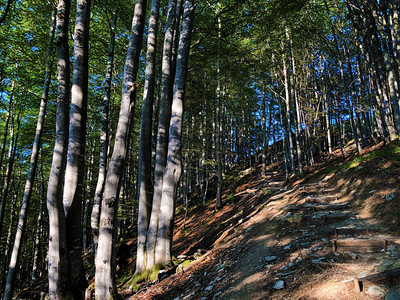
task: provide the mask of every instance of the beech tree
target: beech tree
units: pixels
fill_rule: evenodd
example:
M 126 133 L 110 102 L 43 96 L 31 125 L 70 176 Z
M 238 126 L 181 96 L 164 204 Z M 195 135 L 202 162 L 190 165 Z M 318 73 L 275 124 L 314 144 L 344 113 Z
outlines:
M 132 27 L 129 41 L 128 52 L 126 57 L 123 82 L 121 105 L 113 151 L 106 177 L 103 198 L 101 205 L 100 224 L 98 248 L 96 256 L 96 288 L 95 292 L 98 299 L 109 299 L 117 294 L 115 283 L 115 250 L 116 228 L 116 217 L 118 205 L 118 198 L 121 185 L 122 175 L 125 167 L 129 142 L 133 119 L 132 120 L 133 109 L 135 105 L 137 84 L 136 79 L 143 36 L 144 22 L 147 0 L 137 0 L 135 4 L 135 10 L 132 22 Z

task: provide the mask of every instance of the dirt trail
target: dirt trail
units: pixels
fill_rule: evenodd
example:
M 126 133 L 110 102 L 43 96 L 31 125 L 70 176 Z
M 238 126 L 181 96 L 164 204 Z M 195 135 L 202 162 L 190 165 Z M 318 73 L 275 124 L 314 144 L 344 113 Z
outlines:
M 258 186 L 242 191 L 242 196 L 249 198 L 260 196 L 261 191 L 267 189 L 274 194 L 262 200 L 258 200 L 251 208 L 251 213 L 238 219 L 221 234 L 211 250 L 180 272 L 153 286 L 145 292 L 139 293 L 133 298 L 142 299 L 202 299 L 336 299 L 372 299 L 367 290 L 372 286 L 378 287 L 377 295 L 374 299 L 383 299 L 388 292 L 398 290 L 398 284 L 386 283 L 377 285 L 373 283 L 365 282 L 361 293 L 355 291 L 354 287 L 347 286 L 343 283 L 357 277 L 363 277 L 398 267 L 398 238 L 378 232 L 381 228 L 373 218 L 361 218 L 351 201 L 354 197 L 332 187 L 326 186 L 326 182 L 320 182 L 306 186 L 289 189 L 283 188 L 283 178 L 276 173 L 271 172 L 266 180 L 259 182 Z M 339 241 L 353 239 L 388 241 L 381 247 L 367 241 L 367 246 L 375 246 L 369 249 L 356 243 L 349 247 Z M 389 248 L 392 243 L 395 248 Z

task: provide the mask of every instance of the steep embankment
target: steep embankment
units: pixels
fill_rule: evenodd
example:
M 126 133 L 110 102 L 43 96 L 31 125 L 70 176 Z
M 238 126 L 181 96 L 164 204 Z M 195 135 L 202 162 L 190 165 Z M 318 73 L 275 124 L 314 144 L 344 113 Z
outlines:
M 265 178 L 248 170 L 242 172 L 235 182 L 224 192 L 225 207 L 216 213 L 212 204 L 191 209 L 187 216 L 185 229 L 183 225 L 183 214 L 179 214 L 177 219 L 174 251 L 186 264 L 194 255 L 197 259 L 183 268 L 179 267 L 178 272 L 152 285 L 145 285 L 131 297 L 139 299 L 351 299 L 383 298 L 388 293 L 397 291 L 399 286 L 390 281 L 391 274 L 397 276 L 399 246 L 400 196 L 398 189 L 400 178 L 399 143 L 393 143 L 387 146 L 378 145 L 369 149 L 360 157 L 349 156 L 346 160 L 336 156 L 307 170 L 307 174 L 301 178 L 293 178 L 285 184 L 279 167 L 270 170 Z M 206 253 L 202 255 L 198 249 L 205 249 Z M 361 292 L 356 289 L 359 283 Z

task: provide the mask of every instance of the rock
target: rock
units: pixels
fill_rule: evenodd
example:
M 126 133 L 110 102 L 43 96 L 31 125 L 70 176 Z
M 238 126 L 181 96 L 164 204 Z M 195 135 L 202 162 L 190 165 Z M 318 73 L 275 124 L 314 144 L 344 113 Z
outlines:
M 275 256 L 269 256 L 265 257 L 265 259 L 267 262 L 271 262 L 277 259 L 277 257 Z
M 288 264 L 288 267 L 292 267 L 296 265 L 295 264 L 291 262 L 291 263 Z
M 358 278 L 363 278 L 368 276 L 369 274 L 370 273 L 366 271 L 362 271 L 364 272 L 359 273 L 357 277 Z
M 397 247 L 393 245 L 392 245 L 388 247 L 387 252 L 388 252 L 390 256 L 395 257 L 399 255 L 399 253 Z
M 313 264 L 317 264 L 322 262 L 322 261 L 326 259 L 325 257 L 321 257 L 317 259 L 313 259 L 312 262 Z
M 373 190 L 369 191 L 370 194 L 372 194 L 376 192 L 378 190 Z
M 392 292 L 390 293 L 385 296 L 385 300 L 400 300 L 400 295 L 398 293 Z
M 211 291 L 214 287 L 215 286 L 211 285 L 207 287 L 203 290 L 207 291 Z
M 215 299 L 219 297 L 222 293 L 222 291 L 218 291 L 220 292 L 215 293 L 213 297 L 213 299 Z
M 350 255 L 353 260 L 354 258 L 354 260 L 358 258 L 358 255 L 356 253 L 350 252 L 349 251 L 349 255 Z
M 380 298 L 384 297 L 386 293 L 384 289 L 378 286 L 374 285 L 370 287 L 367 292 L 368 293 L 370 297 L 375 298 Z
M 254 228 L 254 225 L 253 225 L 249 227 L 245 230 L 246 233 L 250 231 L 250 230 Z
M 285 287 L 285 282 L 282 280 L 280 280 L 276 282 L 274 286 L 274 289 L 281 290 L 279 289 L 284 289 Z
M 291 248 L 291 244 L 289 244 L 285 246 L 284 249 L 285 250 L 290 250 Z
M 385 196 L 385 200 L 388 201 L 390 201 L 394 199 L 395 197 L 395 193 L 391 193 L 391 194 Z
M 187 259 L 187 255 L 180 255 L 176 258 L 179 260 L 186 260 Z

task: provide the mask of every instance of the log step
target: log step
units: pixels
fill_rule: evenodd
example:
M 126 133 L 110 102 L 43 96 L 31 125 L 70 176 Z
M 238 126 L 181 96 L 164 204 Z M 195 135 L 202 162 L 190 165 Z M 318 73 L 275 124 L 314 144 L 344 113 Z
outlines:
M 388 240 L 382 239 L 378 240 L 358 239 L 341 239 L 337 240 L 331 240 L 331 246 L 333 252 L 360 252 L 377 251 L 381 251 L 382 249 L 386 250 L 389 245 L 394 244 L 393 242 Z
M 380 231 L 379 230 L 374 228 L 356 228 L 338 227 L 340 228 L 335 228 L 333 234 L 336 235 L 368 235 L 372 233 L 376 233 Z
M 323 189 L 325 190 L 309 191 L 304 191 L 302 192 L 302 196 L 307 196 L 320 195 L 333 194 L 337 192 L 333 189 Z
M 313 183 L 303 184 L 299 186 L 300 189 L 305 190 L 310 189 L 308 188 L 312 188 L 319 187 L 324 188 L 328 185 L 326 183 L 318 182 L 317 183 Z
M 313 223 L 321 223 L 319 222 L 327 223 L 331 223 L 346 220 L 354 216 L 354 213 L 350 212 L 345 212 L 341 213 L 323 214 L 317 215 L 319 214 L 307 215 L 302 218 L 305 220 L 311 221 Z
M 310 203 L 313 202 L 328 202 L 337 201 L 338 199 L 338 197 L 334 195 L 324 195 L 322 196 L 307 196 L 306 198 L 306 202 Z
M 314 204 L 310 203 L 306 203 L 303 207 L 310 208 L 315 212 L 320 211 L 338 211 L 343 210 L 349 208 L 349 204 L 348 203 L 338 204 L 326 204 L 320 203 Z
M 362 291 L 362 287 L 366 282 L 375 283 L 385 280 L 386 281 L 392 279 L 399 278 L 400 276 L 400 268 L 396 268 L 396 269 L 386 271 L 372 275 L 361 278 L 356 278 L 353 280 L 345 282 L 343 283 L 349 288 L 354 288 L 356 292 L 360 292 Z

